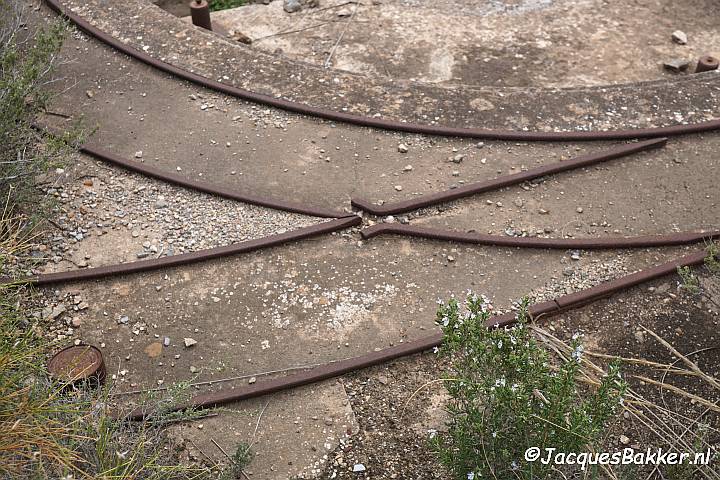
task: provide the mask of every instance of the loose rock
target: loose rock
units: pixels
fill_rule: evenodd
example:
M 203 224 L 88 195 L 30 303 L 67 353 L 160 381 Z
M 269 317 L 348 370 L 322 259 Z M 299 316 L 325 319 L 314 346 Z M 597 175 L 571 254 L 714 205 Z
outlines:
M 688 40 L 687 36 L 684 32 L 680 30 L 677 30 L 672 33 L 672 40 L 676 43 L 682 45 L 686 45 Z
M 676 73 L 687 70 L 689 66 L 690 62 L 689 60 L 681 59 L 675 59 L 667 61 L 663 64 L 664 68 L 671 71 Z
M 288 13 L 294 13 L 299 11 L 303 8 L 299 0 L 284 0 L 284 2 L 283 9 Z

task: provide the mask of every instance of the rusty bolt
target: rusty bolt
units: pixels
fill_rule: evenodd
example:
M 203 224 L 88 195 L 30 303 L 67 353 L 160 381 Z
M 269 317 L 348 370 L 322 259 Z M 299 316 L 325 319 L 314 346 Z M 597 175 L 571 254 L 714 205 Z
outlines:
M 699 58 L 695 73 L 699 73 L 718 69 L 719 63 L 718 59 L 709 55 L 705 55 Z

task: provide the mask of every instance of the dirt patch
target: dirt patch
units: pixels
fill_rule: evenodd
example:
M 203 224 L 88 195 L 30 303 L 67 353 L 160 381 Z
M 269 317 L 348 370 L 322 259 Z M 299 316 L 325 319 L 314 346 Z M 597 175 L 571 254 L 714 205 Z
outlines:
M 360 428 L 358 434 L 343 442 L 333 454 L 321 478 L 355 479 L 360 478 L 421 478 L 444 479 L 450 478 L 428 448 L 428 436 L 443 430 L 444 389 L 440 383 L 430 383 L 442 376 L 446 366 L 434 355 L 428 353 L 345 376 L 344 382 Z M 717 336 L 713 334 L 720 319 L 720 313 L 715 305 L 679 291 L 675 287 L 677 278 L 669 277 L 547 320 L 541 320 L 539 324 L 567 341 L 575 333 L 585 334 L 584 344 L 588 350 L 605 354 L 669 363 L 676 360 L 667 349 L 649 337 L 636 335 L 642 325 L 653 330 L 685 354 L 702 351 L 691 356 L 708 375 L 720 375 Z M 701 405 L 632 378 L 634 374 L 648 375 L 647 371 L 627 365 L 624 370 L 632 388 L 642 393 L 646 398 L 687 418 L 718 428 L 718 419 Z M 638 421 L 624 414 L 607 432 L 605 443 L 607 451 L 619 451 L 628 446 L 639 451 L 648 447 L 668 447 L 655 437 Z M 718 394 L 689 377 L 670 377 L 666 380 L 688 391 L 715 401 Z M 705 284 L 714 294 L 715 301 L 720 298 L 719 282 L 706 275 L 702 277 Z M 634 469 L 629 474 L 648 476 L 650 469 Z M 362 473 L 352 472 L 357 463 L 366 467 Z M 662 371 L 649 375 L 658 380 L 662 379 Z M 718 440 L 711 435 L 707 440 L 711 444 Z

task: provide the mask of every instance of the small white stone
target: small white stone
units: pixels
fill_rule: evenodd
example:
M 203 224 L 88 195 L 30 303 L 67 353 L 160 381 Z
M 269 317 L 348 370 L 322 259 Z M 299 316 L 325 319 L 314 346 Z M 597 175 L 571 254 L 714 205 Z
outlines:
M 684 31 L 678 30 L 677 30 L 672 33 L 672 40 L 676 43 L 682 45 L 686 45 L 688 40 L 687 36 Z

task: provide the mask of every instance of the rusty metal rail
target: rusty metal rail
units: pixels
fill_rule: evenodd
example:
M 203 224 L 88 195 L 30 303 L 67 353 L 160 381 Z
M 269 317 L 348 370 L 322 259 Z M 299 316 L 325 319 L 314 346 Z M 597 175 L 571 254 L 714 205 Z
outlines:
M 439 345 L 442 340 L 442 335 L 437 333 L 416 340 L 356 357 L 329 363 L 297 373 L 253 384 L 196 396 L 187 402 L 172 406 L 169 411 L 179 411 L 191 408 L 209 408 L 257 397 L 320 381 L 424 351 Z M 700 251 L 645 270 L 628 275 L 573 294 L 562 296 L 554 300 L 533 305 L 529 310 L 532 317 L 554 315 L 566 310 L 578 307 L 651 280 L 676 272 L 677 267 L 699 265 L 705 260 L 706 252 Z M 512 326 L 517 321 L 514 312 L 493 317 L 488 322 L 488 328 Z M 126 419 L 130 421 L 140 421 L 152 412 L 140 408 L 129 413 Z
M 445 202 L 572 169 L 584 167 L 664 145 L 669 136 L 706 132 L 720 129 L 720 119 L 687 125 L 602 131 L 537 132 L 447 127 L 374 118 L 316 107 L 246 90 L 211 79 L 157 59 L 124 43 L 98 28 L 62 4 L 61 0 L 45 0 L 49 6 L 72 21 L 79 28 L 102 42 L 139 61 L 189 82 L 235 97 L 304 115 L 361 126 L 419 134 L 514 141 L 572 141 L 652 139 L 619 147 L 519 173 L 405 201 L 379 206 L 361 199 L 352 199 L 352 205 L 375 215 L 391 215 Z M 41 285 L 89 280 L 173 267 L 235 254 L 246 253 L 360 225 L 361 218 L 328 210 L 312 208 L 277 200 L 245 195 L 220 187 L 193 181 L 174 174 L 126 160 L 96 148 L 85 146 L 81 150 L 102 160 L 175 184 L 223 197 L 282 210 L 334 219 L 324 223 L 285 233 L 222 247 L 168 257 L 73 271 L 39 275 L 17 281 Z M 174 411 L 190 408 L 206 408 L 260 396 L 319 381 L 423 351 L 440 344 L 442 337 L 438 333 L 406 343 L 349 359 L 333 362 L 298 373 L 214 393 L 197 395 L 188 402 L 170 407 Z M 719 236 L 720 232 L 672 234 L 661 236 L 612 239 L 551 239 L 502 237 L 452 232 L 409 226 L 385 224 L 371 227 L 361 232 L 365 239 L 388 232 L 427 238 L 491 245 L 540 248 L 609 248 L 648 247 L 685 244 Z M 697 252 L 674 260 L 591 288 L 530 307 L 531 315 L 553 315 L 565 310 L 578 307 L 647 281 L 675 272 L 678 267 L 701 264 L 706 252 Z M 515 313 L 494 316 L 488 323 L 489 328 L 508 326 L 516 322 Z M 147 411 L 135 410 L 126 419 L 139 420 L 148 415 Z
M 344 212 L 306 206 L 291 202 L 241 193 L 229 188 L 217 186 L 188 179 L 182 176 L 126 159 L 114 154 L 92 146 L 82 145 L 80 151 L 108 163 L 154 178 L 170 183 L 198 191 L 215 195 L 220 197 L 279 210 L 324 218 L 343 218 L 352 215 Z
M 0 278 L 0 284 L 17 283 L 37 285 L 41 286 L 66 282 L 77 282 L 121 275 L 151 271 L 163 268 L 180 266 L 232 255 L 247 253 L 325 234 L 334 232 L 358 225 L 362 222 L 356 215 L 337 219 L 283 233 L 220 247 L 202 250 L 195 252 L 159 258 L 71 271 L 43 274 L 21 279 Z
M 607 131 L 576 131 L 540 132 L 447 127 L 383 119 L 351 114 L 308 105 L 250 91 L 226 84 L 186 70 L 157 59 L 124 43 L 98 28 L 62 4 L 61 0 L 44 0 L 52 9 L 66 17 L 80 29 L 115 49 L 146 64 L 165 72 L 196 84 L 234 97 L 300 114 L 356 125 L 403 132 L 431 135 L 486 139 L 518 141 L 573 141 L 622 140 L 642 138 L 655 138 L 711 131 L 720 129 L 720 118 L 694 124 L 681 124 L 663 127 L 630 129 Z
M 632 248 L 646 248 L 683 245 L 720 238 L 720 231 L 704 232 L 688 232 L 659 235 L 652 235 L 632 237 L 582 238 L 558 238 L 522 237 L 514 237 L 484 234 L 469 232 L 461 232 L 408 225 L 383 223 L 372 226 L 359 231 L 363 238 L 368 239 L 385 234 L 395 234 L 436 240 L 451 241 L 462 243 L 506 247 L 561 249 L 609 249 Z
M 375 215 L 382 216 L 399 214 L 413 210 L 439 204 L 521 183 L 542 177 L 574 169 L 586 167 L 612 160 L 636 153 L 664 146 L 668 142 L 666 137 L 618 146 L 612 149 L 585 155 L 572 159 L 534 168 L 515 174 L 502 176 L 489 180 L 465 185 L 461 187 L 390 204 L 376 205 L 366 200 L 354 198 L 350 201 L 353 206 Z

